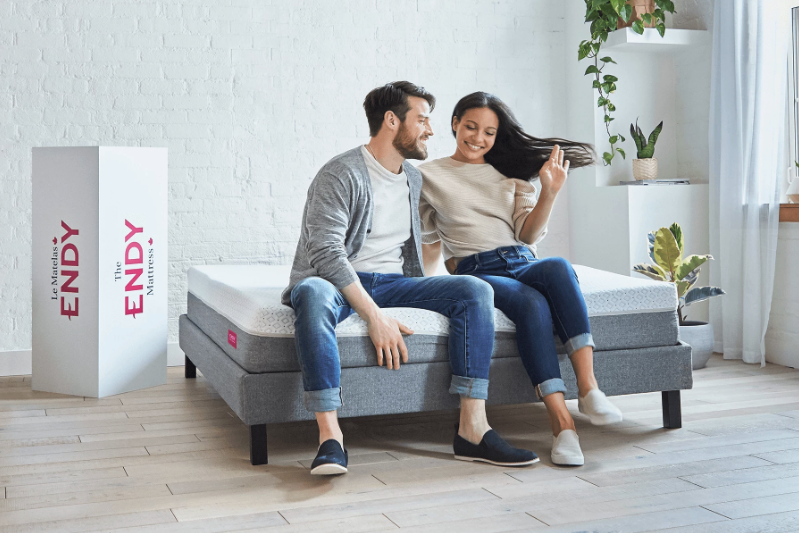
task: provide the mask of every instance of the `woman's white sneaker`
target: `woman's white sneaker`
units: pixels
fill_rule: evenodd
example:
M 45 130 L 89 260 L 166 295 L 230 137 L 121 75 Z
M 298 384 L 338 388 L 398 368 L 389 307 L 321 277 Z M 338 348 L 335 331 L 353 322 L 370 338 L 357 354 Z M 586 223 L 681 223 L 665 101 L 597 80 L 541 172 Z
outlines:
M 551 454 L 551 459 L 554 464 L 560 466 L 582 466 L 584 463 L 584 457 L 579 444 L 579 438 L 575 431 L 566 429 L 560 432 L 558 436 L 553 438 L 553 444 Z
M 584 397 L 578 398 L 578 408 L 580 412 L 587 415 L 593 425 L 606 425 L 621 422 L 623 418 L 621 411 L 607 399 L 606 395 L 600 389 L 593 389 Z

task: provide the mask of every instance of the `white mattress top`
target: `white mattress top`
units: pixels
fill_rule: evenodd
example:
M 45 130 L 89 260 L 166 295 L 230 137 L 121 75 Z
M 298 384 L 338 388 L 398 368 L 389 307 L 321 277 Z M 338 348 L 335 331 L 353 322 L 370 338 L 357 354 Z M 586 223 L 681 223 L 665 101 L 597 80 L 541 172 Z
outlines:
M 288 284 L 290 266 L 246 265 L 206 265 L 191 267 L 188 272 L 188 290 L 205 304 L 247 333 L 256 336 L 284 337 L 294 336 L 294 310 L 281 304 L 280 293 Z M 625 276 L 574 264 L 590 316 L 634 314 L 676 310 L 677 304 L 676 288 L 673 284 Z M 404 308 L 385 309 L 386 314 L 397 319 L 419 334 L 447 335 L 449 328 L 448 318 L 428 310 Z M 366 324 L 356 313 L 336 327 L 337 336 L 363 336 L 367 334 Z M 495 310 L 495 331 L 515 332 L 515 326 L 502 311 Z

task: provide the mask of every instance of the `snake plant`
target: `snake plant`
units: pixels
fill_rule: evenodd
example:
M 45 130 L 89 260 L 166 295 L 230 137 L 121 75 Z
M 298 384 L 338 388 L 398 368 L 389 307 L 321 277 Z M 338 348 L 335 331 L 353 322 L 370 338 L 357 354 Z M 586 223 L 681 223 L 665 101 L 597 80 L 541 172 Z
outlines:
M 654 156 L 655 145 L 663 127 L 663 121 L 661 121 L 655 129 L 651 133 L 648 138 L 645 137 L 636 120 L 635 125 L 631 124 L 630 127 L 630 131 L 636 145 L 638 159 L 648 159 Z
M 701 267 L 706 261 L 714 259 L 711 255 L 691 255 L 683 258 L 684 246 L 682 228 L 675 222 L 669 228 L 663 227 L 656 231 L 648 233 L 649 256 L 655 264 L 642 263 L 634 265 L 632 270 L 655 280 L 674 283 L 677 289 L 678 297 L 678 314 L 680 325 L 684 324 L 688 316 L 683 316 L 683 307 L 726 293 L 718 287 L 695 287 Z

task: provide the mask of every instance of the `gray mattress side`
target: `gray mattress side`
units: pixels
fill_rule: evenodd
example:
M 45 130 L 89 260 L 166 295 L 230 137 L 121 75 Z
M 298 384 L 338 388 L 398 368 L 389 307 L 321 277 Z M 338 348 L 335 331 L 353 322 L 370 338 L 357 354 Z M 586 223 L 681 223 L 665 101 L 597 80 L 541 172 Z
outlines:
M 312 419 L 314 415 L 305 409 L 302 402 L 302 374 L 298 372 L 247 373 L 221 350 L 209 337 L 186 316 L 180 316 L 180 345 L 200 371 L 241 420 L 248 425 Z M 452 370 L 446 361 L 426 364 L 403 365 L 398 374 L 375 366 L 343 369 L 341 378 L 343 405 L 339 412 L 340 417 L 392 414 L 458 408 L 458 397 L 448 393 Z M 600 386 L 608 396 L 658 391 L 690 389 L 692 385 L 691 347 L 681 343 L 671 346 L 607 351 L 595 353 L 595 373 Z M 491 361 L 488 404 L 512 404 L 536 401 L 534 390 L 519 358 L 503 357 Z M 567 361 L 561 361 L 560 368 L 567 387 L 567 399 L 575 397 L 577 388 L 573 369 Z M 385 402 L 385 398 L 397 398 L 402 400 Z
M 267 337 L 248 334 L 189 292 L 187 317 L 213 340 L 226 354 L 249 373 L 290 372 L 300 370 L 293 337 Z M 679 331 L 676 311 L 670 312 L 646 313 L 590 317 L 590 324 L 597 351 L 604 351 L 677 345 Z M 449 362 L 447 336 L 415 334 L 404 338 L 409 351 L 409 364 L 440 362 Z M 376 365 L 376 353 L 368 336 L 358 337 L 342 337 L 337 340 L 342 368 L 368 367 Z M 519 353 L 514 333 L 498 332 L 495 339 L 493 358 L 518 357 Z M 556 336 L 556 346 L 562 360 L 565 356 L 565 348 Z M 228 331 L 236 333 L 236 345 L 235 349 L 228 341 Z

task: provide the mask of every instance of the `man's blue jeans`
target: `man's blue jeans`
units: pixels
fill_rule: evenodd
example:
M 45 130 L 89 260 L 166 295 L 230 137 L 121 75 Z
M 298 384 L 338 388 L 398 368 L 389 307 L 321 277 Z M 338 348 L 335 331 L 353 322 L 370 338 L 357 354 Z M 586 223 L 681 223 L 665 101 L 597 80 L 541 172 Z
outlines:
M 586 306 L 576 275 L 570 263 L 563 258 L 555 257 L 538 260 L 526 246 L 509 246 L 469 256 L 459 262 L 455 273 L 475 276 L 489 283 L 494 290 L 494 304 L 515 323 L 518 351 L 539 398 L 558 392 L 567 392 L 561 376 L 553 333 L 553 328 L 565 346 L 569 355 L 586 346 L 594 347 Z
M 379 307 L 407 307 L 432 310 L 450 318 L 449 351 L 452 373 L 450 392 L 469 398 L 487 399 L 489 368 L 494 340 L 494 296 L 490 284 L 475 278 L 446 276 L 423 278 L 411 278 L 396 274 L 357 273 L 364 288 Z M 292 291 L 291 300 L 295 313 L 295 341 L 303 375 L 305 407 L 312 412 L 332 411 L 341 407 L 340 362 L 335 330 L 337 324 L 354 312 L 344 297 L 330 282 L 318 277 L 309 277 L 297 284 Z

